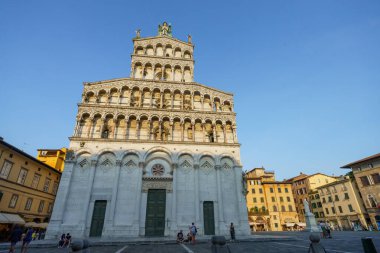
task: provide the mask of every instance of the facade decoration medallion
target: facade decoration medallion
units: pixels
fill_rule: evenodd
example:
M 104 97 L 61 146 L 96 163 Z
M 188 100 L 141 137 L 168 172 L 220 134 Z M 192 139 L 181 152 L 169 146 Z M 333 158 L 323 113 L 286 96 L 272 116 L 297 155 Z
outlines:
M 161 176 L 163 175 L 165 171 L 164 167 L 160 164 L 156 164 L 152 166 L 152 175 L 155 176 Z

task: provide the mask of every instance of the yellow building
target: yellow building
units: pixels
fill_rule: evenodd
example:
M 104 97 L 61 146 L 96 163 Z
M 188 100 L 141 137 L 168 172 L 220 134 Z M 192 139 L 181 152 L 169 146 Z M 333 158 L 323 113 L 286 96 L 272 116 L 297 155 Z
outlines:
M 62 148 L 60 149 L 38 149 L 37 159 L 45 163 L 61 172 L 63 171 L 64 167 L 64 163 L 66 155 L 67 150 L 66 148 Z
M 357 230 L 368 229 L 366 220 L 368 220 L 368 215 L 364 206 L 363 200 L 360 196 L 359 190 L 354 178 L 347 176 L 336 181 L 317 188 L 322 201 L 325 217 L 325 221 L 329 221 L 330 225 L 343 230 Z
M 275 176 L 273 171 L 265 171 L 265 168 L 255 168 L 245 174 L 247 182 L 247 204 L 250 226 L 253 231 L 279 231 L 292 230 L 296 227 L 299 220 L 295 207 L 291 187 L 291 183 L 281 182 L 275 181 Z
M 336 177 L 329 176 L 321 173 L 311 174 L 313 175 L 308 175 L 301 173 L 300 175 L 284 181 L 292 184 L 292 191 L 294 196 L 294 200 L 296 207 L 297 212 L 299 216 L 300 221 L 305 222 L 305 212 L 303 202 L 305 198 L 310 204 L 309 194 L 311 191 L 316 189 L 316 188 L 332 182 L 336 181 Z M 313 210 L 310 211 L 314 212 Z
M 310 206 L 311 210 L 313 213 L 317 222 L 317 223 L 326 221 L 325 220 L 325 216 L 322 204 L 322 201 L 319 194 L 317 189 L 313 189 L 315 190 L 310 190 L 309 194 Z
M 61 172 L 58 171 L 6 142 L 1 137 L 0 142 L 0 210 L 1 216 L 8 217 L 6 216 L 17 218 L 21 224 L 25 222 L 33 221 L 38 222 L 48 222 L 51 214 L 61 176 Z M 7 222 L 4 218 L 0 219 L 0 224 L 12 223 L 12 221 Z
M 370 224 L 372 228 L 380 230 L 380 153 L 373 155 L 340 167 L 342 168 L 351 168 L 354 176 L 365 205 L 367 211 L 369 216 L 369 220 L 367 220 L 367 224 Z

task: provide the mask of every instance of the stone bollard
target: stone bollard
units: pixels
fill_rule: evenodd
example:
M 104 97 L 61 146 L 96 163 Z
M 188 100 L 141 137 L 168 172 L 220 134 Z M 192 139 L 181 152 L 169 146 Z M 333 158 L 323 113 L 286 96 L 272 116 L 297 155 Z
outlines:
M 371 237 L 365 237 L 361 239 L 363 247 L 365 253 L 377 253 L 377 252 Z
M 225 250 L 226 248 L 228 252 L 231 253 L 230 249 L 229 249 L 228 245 L 226 245 L 226 240 L 224 236 L 212 236 L 211 241 L 212 242 L 211 251 L 213 253 L 217 253 L 221 252 L 220 250 L 224 248 Z M 227 247 L 223 247 L 225 244 L 226 246 Z
M 81 251 L 79 250 L 87 249 L 89 247 L 89 243 L 87 239 L 75 239 L 77 240 L 73 240 L 73 242 L 71 244 L 71 248 L 72 252 Z
M 314 253 L 326 253 L 326 252 L 322 245 L 319 243 L 320 239 L 319 233 L 311 233 L 309 237 L 309 238 L 311 242 L 308 253 L 309 252 Z

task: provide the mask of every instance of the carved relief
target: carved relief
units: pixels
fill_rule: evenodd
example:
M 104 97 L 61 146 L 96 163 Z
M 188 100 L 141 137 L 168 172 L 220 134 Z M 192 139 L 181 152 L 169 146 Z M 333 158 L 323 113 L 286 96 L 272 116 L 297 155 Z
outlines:
M 166 189 L 167 192 L 172 192 L 172 181 L 160 180 L 143 180 L 142 185 L 142 192 L 148 192 L 149 189 Z

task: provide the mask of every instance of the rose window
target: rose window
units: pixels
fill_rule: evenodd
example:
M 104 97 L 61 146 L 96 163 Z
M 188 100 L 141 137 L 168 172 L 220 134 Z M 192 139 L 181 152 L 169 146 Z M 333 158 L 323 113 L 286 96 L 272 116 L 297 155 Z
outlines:
M 153 164 L 152 171 L 153 176 L 162 176 L 164 173 L 164 167 L 160 164 L 155 164 L 154 166 Z

